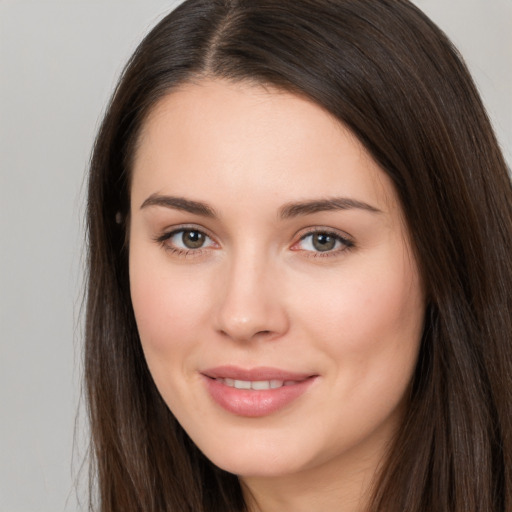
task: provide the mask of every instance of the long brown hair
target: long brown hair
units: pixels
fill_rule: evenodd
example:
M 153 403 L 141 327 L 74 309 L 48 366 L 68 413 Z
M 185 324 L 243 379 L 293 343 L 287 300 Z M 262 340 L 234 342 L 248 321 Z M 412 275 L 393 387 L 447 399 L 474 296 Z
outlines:
M 130 299 L 126 241 L 131 161 L 142 124 L 156 101 L 180 84 L 206 76 L 271 85 L 308 97 L 349 127 L 395 184 L 428 294 L 426 323 L 408 411 L 373 493 L 372 512 L 504 512 L 512 510 L 512 188 L 505 164 L 479 96 L 460 57 L 445 35 L 408 0 L 187 0 L 165 18 L 145 38 L 126 67 L 101 126 L 93 152 L 89 182 L 88 217 L 89 262 L 85 358 L 85 372 L 92 435 L 93 473 L 97 486 L 97 509 L 103 512 L 140 511 L 240 512 L 246 509 L 237 477 L 216 467 L 202 455 L 176 421 L 156 390 L 142 353 Z

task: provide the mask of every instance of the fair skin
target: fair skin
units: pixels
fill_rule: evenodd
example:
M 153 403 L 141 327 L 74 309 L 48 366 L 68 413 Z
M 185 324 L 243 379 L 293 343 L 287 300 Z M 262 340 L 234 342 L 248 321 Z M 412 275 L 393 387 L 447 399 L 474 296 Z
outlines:
M 404 408 L 419 349 L 425 305 L 423 289 L 394 188 L 387 176 L 346 128 L 315 104 L 297 96 L 261 86 L 207 80 L 181 86 L 158 103 L 144 125 L 133 166 L 129 241 L 130 281 L 133 305 L 144 353 L 156 385 L 171 410 L 198 447 L 215 465 L 239 475 L 251 512 L 363 511 L 369 490 L 404 413 Z M 237 389 L 249 386 L 272 389 Z

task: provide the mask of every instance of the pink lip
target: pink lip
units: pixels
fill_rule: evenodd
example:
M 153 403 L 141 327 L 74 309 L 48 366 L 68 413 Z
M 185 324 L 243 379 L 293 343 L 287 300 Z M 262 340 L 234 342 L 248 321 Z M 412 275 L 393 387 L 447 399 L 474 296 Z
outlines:
M 317 375 L 291 372 L 275 368 L 261 367 L 250 369 L 245 369 L 232 366 L 222 366 L 201 371 L 207 389 L 211 397 L 216 403 L 229 412 L 240 416 L 251 417 L 261 417 L 274 413 L 288 405 L 303 394 L 316 379 Z M 289 384 L 276 389 L 258 390 L 247 390 L 231 387 L 218 380 L 224 378 L 247 381 L 264 381 L 277 380 L 286 382 Z
M 291 381 L 301 381 L 313 376 L 309 373 L 297 373 L 269 367 L 258 367 L 250 369 L 245 369 L 233 366 L 221 366 L 201 371 L 202 374 L 214 379 L 219 378 L 227 378 L 239 380 L 252 381 L 276 380 Z

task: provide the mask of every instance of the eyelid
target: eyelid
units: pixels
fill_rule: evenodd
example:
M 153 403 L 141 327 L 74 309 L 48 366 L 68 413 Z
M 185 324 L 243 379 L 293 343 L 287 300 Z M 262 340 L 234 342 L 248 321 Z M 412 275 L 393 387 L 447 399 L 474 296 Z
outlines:
M 215 240 L 215 238 L 210 232 L 210 231 L 202 226 L 195 224 L 179 224 L 181 225 L 170 226 L 163 229 L 160 235 L 155 236 L 155 241 L 162 241 L 168 239 L 177 233 L 184 231 L 197 231 L 205 235 L 210 239 Z

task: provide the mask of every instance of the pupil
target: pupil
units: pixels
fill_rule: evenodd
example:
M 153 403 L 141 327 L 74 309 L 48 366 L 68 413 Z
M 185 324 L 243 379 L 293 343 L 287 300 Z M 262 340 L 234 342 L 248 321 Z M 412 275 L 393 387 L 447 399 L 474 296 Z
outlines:
M 182 237 L 183 244 L 188 248 L 192 249 L 199 248 L 204 244 L 205 236 L 201 233 L 197 231 L 184 231 Z
M 332 250 L 335 246 L 336 241 L 335 238 L 327 234 L 320 233 L 313 236 L 313 246 L 319 251 L 327 251 Z

